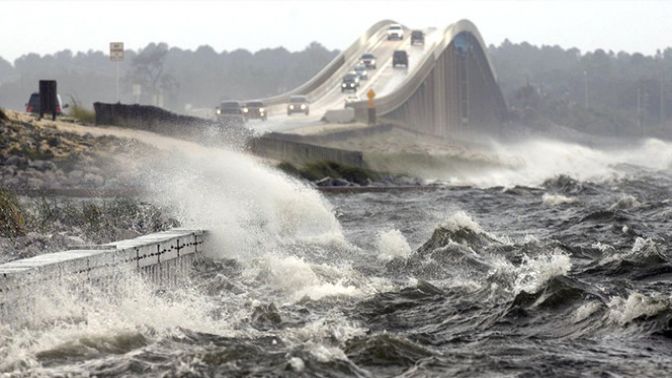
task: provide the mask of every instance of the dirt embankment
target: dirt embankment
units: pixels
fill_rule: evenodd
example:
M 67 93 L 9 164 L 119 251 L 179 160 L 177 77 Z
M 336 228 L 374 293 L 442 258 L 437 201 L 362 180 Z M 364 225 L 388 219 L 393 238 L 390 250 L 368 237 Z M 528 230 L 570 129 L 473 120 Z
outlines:
M 139 169 L 129 164 L 138 158 L 152 153 L 153 148 L 131 139 L 66 132 L 58 128 L 58 122 L 38 120 L 29 115 L 6 111 L 7 120 L 0 120 L 0 174 L 1 186 L 20 194 L 33 190 L 98 188 L 99 189 L 113 188 L 117 189 L 133 185 Z
M 133 237 L 177 226 L 178 222 L 170 216 L 171 210 L 133 198 L 64 198 L 60 196 L 46 195 L 28 197 L 24 194 L 47 193 L 60 190 L 64 193 L 83 193 L 89 190 L 134 188 L 141 185 L 142 169 L 141 162 L 148 156 L 160 156 L 157 149 L 134 139 L 65 131 L 76 125 L 36 119 L 29 115 L 5 110 L 6 117 L 0 117 L 0 263 L 44 253 L 76 248 Z

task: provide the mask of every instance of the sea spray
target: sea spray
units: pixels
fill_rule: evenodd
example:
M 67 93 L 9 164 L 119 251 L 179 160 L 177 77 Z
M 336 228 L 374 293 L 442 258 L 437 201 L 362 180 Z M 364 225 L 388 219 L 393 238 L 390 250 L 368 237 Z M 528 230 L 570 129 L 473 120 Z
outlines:
M 380 260 L 387 261 L 397 258 L 405 258 L 409 256 L 411 252 L 411 248 L 408 242 L 400 231 L 395 229 L 383 232 L 379 232 L 376 239 L 375 246 L 378 252 L 378 257 Z
M 241 153 L 220 148 L 204 148 L 197 151 L 175 151 L 168 159 L 156 163 L 146 180 L 147 189 L 154 194 L 155 199 L 177 208 L 178 217 L 184 226 L 208 229 L 213 243 L 209 252 L 212 257 L 235 257 L 254 256 L 287 243 L 309 243 L 345 245 L 345 240 L 338 222 L 329 203 L 315 190 L 298 181 L 262 164 L 250 156 Z

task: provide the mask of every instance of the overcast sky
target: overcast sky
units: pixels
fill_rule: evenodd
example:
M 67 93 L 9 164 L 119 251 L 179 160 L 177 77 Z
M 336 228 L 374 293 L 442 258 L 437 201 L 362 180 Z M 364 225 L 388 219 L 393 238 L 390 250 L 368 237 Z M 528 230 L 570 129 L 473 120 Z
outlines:
M 344 49 L 373 23 L 382 19 L 393 19 L 412 27 L 444 26 L 466 17 L 474 22 L 488 44 L 498 44 L 506 38 L 514 42 L 527 41 L 534 44 L 557 44 L 563 47 L 578 47 L 583 51 L 601 48 L 606 50 L 653 53 L 659 48 L 672 45 L 672 1 L 443 1 L 285 1 L 279 0 L 257 1 L 17 1 L 0 0 L 0 56 L 11 61 L 27 52 L 51 53 L 65 49 L 74 51 L 107 50 L 110 41 L 124 41 L 127 48 L 137 49 L 151 42 L 165 42 L 172 46 L 193 49 L 206 43 L 218 51 L 244 48 L 255 51 L 261 48 L 283 46 L 291 50 L 301 50 L 312 41 L 317 41 L 331 49 Z

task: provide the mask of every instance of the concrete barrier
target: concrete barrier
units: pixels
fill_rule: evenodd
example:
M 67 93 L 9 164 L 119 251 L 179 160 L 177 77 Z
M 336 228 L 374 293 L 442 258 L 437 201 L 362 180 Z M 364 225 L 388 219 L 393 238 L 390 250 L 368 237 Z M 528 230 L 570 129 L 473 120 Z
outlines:
M 197 141 L 217 144 L 217 140 L 229 143 L 242 143 L 252 135 L 244 126 L 240 125 L 225 124 L 218 121 L 176 114 L 157 107 L 134 104 L 130 105 L 118 103 L 112 104 L 97 102 L 94 105 L 97 125 L 107 125 L 148 131 L 164 135 L 184 137 Z
M 174 229 L 169 231 L 155 233 L 136 238 L 81 249 L 50 253 L 13 261 L 0 265 L 0 314 L 8 314 L 19 302 L 29 300 L 34 289 L 44 285 L 53 285 L 67 280 L 103 282 L 117 273 L 124 271 L 137 271 L 153 282 L 165 285 L 176 282 L 180 274 L 187 271 L 194 259 L 198 258 L 204 249 L 205 232 L 200 230 Z
M 351 108 L 347 108 L 345 109 L 335 109 L 327 110 L 323 116 L 322 121 L 325 121 L 329 123 L 351 123 L 355 121 L 355 110 Z
M 303 142 L 302 137 L 291 135 L 275 133 L 271 133 L 264 136 L 251 140 L 249 146 L 252 153 L 259 156 L 277 160 L 289 162 L 296 165 L 303 165 L 314 162 L 323 161 L 332 161 L 340 164 L 361 167 L 363 166 L 363 154 L 359 151 L 353 151 L 320 146 Z
M 200 118 L 176 114 L 157 107 L 134 104 L 130 105 L 118 103 L 112 104 L 96 102 L 94 108 L 96 115 L 96 124 L 101 125 L 113 125 L 139 129 L 161 133 L 183 133 L 187 128 L 198 129 L 210 126 L 215 126 L 215 122 Z

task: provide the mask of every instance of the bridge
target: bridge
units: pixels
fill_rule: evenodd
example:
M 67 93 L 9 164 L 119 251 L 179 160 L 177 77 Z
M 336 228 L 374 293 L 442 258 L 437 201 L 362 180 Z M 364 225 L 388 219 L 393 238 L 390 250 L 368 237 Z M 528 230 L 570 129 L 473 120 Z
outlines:
M 400 41 L 387 41 L 386 32 L 393 21 L 385 20 L 375 24 L 323 69 L 304 84 L 289 92 L 264 100 L 271 113 L 268 123 L 256 123 L 256 127 L 266 131 L 284 132 L 321 125 L 321 119 L 328 110 L 343 109 L 345 94 L 341 93 L 341 79 L 359 60 L 362 54 L 369 52 L 377 56 L 377 68 L 356 92 L 362 99 L 371 88 L 377 92 L 376 106 L 381 121 L 423 134 L 448 139 L 459 139 L 480 134 L 495 135 L 501 132 L 501 125 L 506 119 L 506 106 L 491 63 L 486 54 L 484 42 L 475 26 L 470 21 L 462 20 L 443 29 L 425 29 L 425 46 L 410 46 L 410 30 L 406 27 L 405 38 Z M 52 253 L 15 261 L 0 265 L 0 314 L 22 314 L 15 307 L 29 299 L 32 291 L 56 281 L 72 283 L 71 277 L 80 277 L 87 281 L 103 282 L 115 276 L 117 271 L 137 271 L 162 284 L 173 281 L 193 260 L 207 251 L 206 234 L 199 230 L 173 230 L 136 239 L 83 249 Z M 312 104 L 311 116 L 285 116 L 285 107 L 291 95 L 306 95 Z M 399 49 L 407 50 L 409 57 L 409 66 L 406 71 L 392 68 L 392 53 Z M 355 120 L 366 122 L 367 101 L 358 101 L 351 112 Z
M 395 21 L 385 20 L 373 25 L 354 42 L 307 82 L 291 91 L 264 100 L 271 115 L 267 124 L 260 124 L 255 127 L 264 131 L 287 132 L 320 124 L 320 120 L 327 111 L 344 108 L 344 99 L 349 93 L 341 93 L 340 86 L 342 77 L 350 71 L 364 53 L 373 53 L 377 59 L 377 69 L 370 71 L 368 80 L 362 82 L 356 93 L 361 100 L 353 104 L 355 121 L 366 122 L 368 113 L 367 109 L 366 94 L 371 88 L 377 93 L 376 102 L 377 114 L 382 122 L 394 124 L 422 133 L 449 139 L 462 138 L 480 134 L 495 135 L 501 133 L 501 126 L 507 116 L 507 108 L 496 78 L 495 71 L 487 55 L 484 41 L 474 24 L 467 20 L 461 20 L 443 29 L 430 28 L 422 30 L 425 34 L 425 44 L 421 46 L 411 46 L 410 29 L 405 27 L 404 40 L 387 41 L 387 29 Z M 286 103 L 291 95 L 305 95 L 311 103 L 311 117 L 289 116 L 284 115 Z M 395 50 L 405 50 L 409 56 L 409 69 L 392 68 L 392 55 Z

